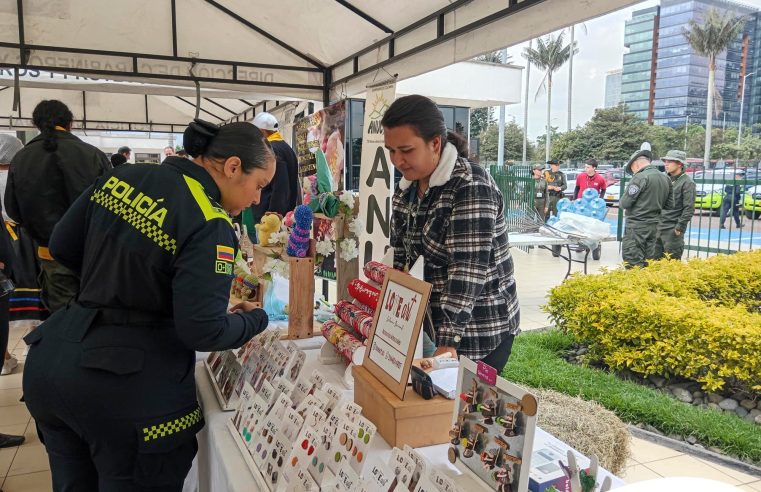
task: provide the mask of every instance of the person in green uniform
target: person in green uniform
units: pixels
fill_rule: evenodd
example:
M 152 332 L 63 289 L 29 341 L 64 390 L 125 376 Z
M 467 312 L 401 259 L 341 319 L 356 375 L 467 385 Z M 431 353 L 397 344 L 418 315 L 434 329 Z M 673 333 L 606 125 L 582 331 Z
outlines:
M 560 163 L 558 160 L 551 160 L 546 163 L 550 165 L 551 171 L 544 171 L 544 178 L 547 184 L 548 197 L 547 200 L 547 215 L 551 214 L 557 217 L 557 202 L 563 197 L 563 193 L 567 188 L 567 181 L 564 173 L 559 169 Z
M 671 185 L 670 178 L 651 165 L 652 155 L 649 145 L 634 153 L 625 168 L 626 172 L 633 175 L 632 179 L 620 199 L 620 207 L 625 210 L 625 230 L 622 246 L 622 255 L 626 268 L 643 267 L 655 256 L 655 246 L 658 226 L 662 209 L 670 207 L 671 193 Z
M 542 220 L 546 221 L 547 209 L 547 183 L 542 173 L 544 166 L 538 164 L 533 166 L 534 192 L 534 208 L 538 213 Z
M 692 178 L 684 172 L 686 161 L 686 153 L 679 150 L 670 150 L 663 159 L 666 170 L 671 180 L 672 186 L 672 207 L 664 209 L 661 213 L 655 249 L 654 259 L 659 259 L 668 254 L 671 258 L 681 260 L 684 248 L 684 236 L 694 213 L 695 206 L 696 186 Z

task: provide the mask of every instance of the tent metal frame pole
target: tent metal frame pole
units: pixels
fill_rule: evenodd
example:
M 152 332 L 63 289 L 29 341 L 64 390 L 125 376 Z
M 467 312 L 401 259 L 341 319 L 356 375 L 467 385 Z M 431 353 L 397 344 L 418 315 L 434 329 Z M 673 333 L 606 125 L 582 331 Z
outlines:
M 233 11 L 213 0 L 204 0 L 210 5 L 214 7 L 240 23 L 251 29 L 283 48 L 295 55 L 311 64 L 315 67 L 322 69 L 327 68 L 316 60 L 303 53 L 267 32 L 246 19 Z
M 171 10 L 172 32 L 172 38 L 173 56 L 176 57 L 178 56 L 178 42 L 177 33 L 176 10 L 176 0 L 171 0 Z
M 25 32 L 24 25 L 23 4 L 23 0 L 17 0 L 17 7 L 18 29 L 19 41 L 18 45 L 19 49 L 21 65 L 25 65 L 27 60 L 27 49 L 25 45 Z
M 254 86 L 297 89 L 324 92 L 324 85 L 311 85 L 256 81 L 247 81 L 213 78 L 215 77 L 198 77 L 194 79 L 188 76 L 163 74 L 157 74 L 134 72 L 127 72 L 103 70 L 84 69 L 68 67 L 52 67 L 40 65 L 30 65 L 10 64 L 0 64 L 0 68 L 38 70 L 59 73 L 65 73 L 79 74 L 93 76 L 97 75 L 115 77 L 138 77 L 162 80 L 171 80 L 193 82 L 197 80 L 202 82 L 226 84 L 246 86 Z
M 200 112 L 202 112 L 217 119 L 221 121 L 225 121 L 225 118 L 222 118 L 211 112 L 200 107 L 199 108 Z M 192 103 L 193 102 L 188 101 L 182 97 L 178 96 L 173 96 L 177 99 L 193 107 L 194 108 L 196 108 L 196 104 Z
M 238 114 L 234 111 L 222 105 L 210 98 L 206 97 L 202 98 L 212 104 L 234 115 Z
M 106 131 L 132 131 L 168 133 L 182 133 L 188 124 L 160 123 L 142 122 L 120 121 L 90 120 L 76 119 L 73 122 L 73 130 Z M 23 128 L 35 128 L 30 118 L 20 118 L 9 116 L 0 116 L 0 126 L 4 127 Z M 151 130 L 147 129 L 148 125 L 153 126 L 169 127 L 168 129 L 160 130 Z M 127 125 L 127 129 L 122 127 Z M 12 125 L 9 123 L 13 121 Z
M 518 3 L 510 0 L 507 8 L 500 10 L 447 33 L 442 33 L 442 21 L 445 15 L 463 6 L 473 0 L 463 0 L 452 3 L 447 7 L 397 32 L 393 35 L 368 47 L 337 63 L 330 67 L 330 73 L 353 59 L 388 43 L 435 20 L 438 22 L 437 36 L 432 40 L 425 42 L 402 53 L 390 57 L 386 60 L 367 67 L 352 74 L 331 82 L 332 87 L 345 83 L 363 75 L 379 70 L 389 65 L 466 34 L 484 26 L 495 22 L 545 1 L 546 0 L 524 0 Z
M 393 30 L 386 26 L 376 19 L 345 0 L 334 0 L 339 4 L 376 27 L 381 30 L 388 34 L 393 34 Z
M 302 67 L 291 65 L 270 64 L 238 61 L 163 55 L 147 53 L 129 52 L 55 46 L 5 42 L 0 42 L 0 47 L 4 48 L 43 51 L 76 54 L 85 54 L 135 59 L 143 59 L 175 62 L 220 65 L 230 67 L 240 67 L 315 73 L 323 73 L 325 68 L 315 67 Z M 45 70 L 51 70 L 50 66 Z

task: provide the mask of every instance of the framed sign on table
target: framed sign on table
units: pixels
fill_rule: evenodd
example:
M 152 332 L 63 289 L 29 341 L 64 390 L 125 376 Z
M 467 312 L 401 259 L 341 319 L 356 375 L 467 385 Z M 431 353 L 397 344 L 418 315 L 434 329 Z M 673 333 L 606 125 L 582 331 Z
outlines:
M 373 327 L 368 340 L 363 366 L 400 399 L 404 399 L 416 345 L 419 339 L 427 308 L 432 286 L 428 283 L 396 270 L 389 270 L 386 275 L 381 292 L 373 323 Z

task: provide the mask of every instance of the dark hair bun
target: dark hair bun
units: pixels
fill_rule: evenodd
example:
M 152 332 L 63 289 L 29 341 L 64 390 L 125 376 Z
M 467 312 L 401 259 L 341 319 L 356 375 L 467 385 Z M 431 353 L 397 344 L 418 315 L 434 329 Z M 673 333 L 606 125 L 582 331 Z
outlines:
M 217 125 L 197 118 L 190 123 L 183 136 L 183 145 L 188 154 L 195 158 L 199 155 L 203 155 L 216 135 L 219 133 L 220 127 Z

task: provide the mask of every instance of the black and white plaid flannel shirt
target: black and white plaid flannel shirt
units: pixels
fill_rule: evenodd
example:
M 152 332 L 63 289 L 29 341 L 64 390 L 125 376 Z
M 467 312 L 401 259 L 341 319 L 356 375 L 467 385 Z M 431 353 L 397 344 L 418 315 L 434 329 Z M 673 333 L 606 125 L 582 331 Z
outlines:
M 519 306 L 506 226 L 502 194 L 488 171 L 461 158 L 457 158 L 445 171 L 451 171 L 448 179 L 439 172 L 440 186 L 431 179 L 430 188 L 418 205 L 413 199 L 416 192 L 415 186 L 403 180 L 394 194 L 392 203 L 391 246 L 395 249 L 394 266 L 400 270 L 411 265 L 420 254 L 425 258 L 425 280 L 433 285 L 430 306 L 437 347 L 455 347 L 460 354 L 479 361 L 494 350 L 507 335 L 519 333 Z

